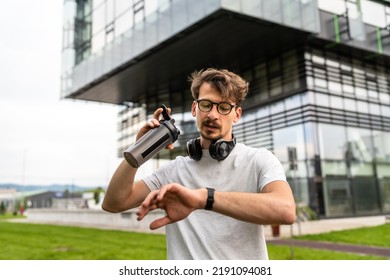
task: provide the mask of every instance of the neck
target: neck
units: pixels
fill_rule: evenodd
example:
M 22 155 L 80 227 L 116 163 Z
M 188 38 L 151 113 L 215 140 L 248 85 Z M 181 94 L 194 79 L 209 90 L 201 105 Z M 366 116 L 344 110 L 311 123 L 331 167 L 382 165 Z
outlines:
M 234 136 L 232 133 L 231 136 L 229 139 L 225 138 L 214 139 L 210 139 L 204 138 L 202 135 L 200 138 L 200 142 L 202 149 L 208 149 L 212 143 L 214 143 L 220 140 L 223 140 L 228 142 L 233 141 L 234 137 Z

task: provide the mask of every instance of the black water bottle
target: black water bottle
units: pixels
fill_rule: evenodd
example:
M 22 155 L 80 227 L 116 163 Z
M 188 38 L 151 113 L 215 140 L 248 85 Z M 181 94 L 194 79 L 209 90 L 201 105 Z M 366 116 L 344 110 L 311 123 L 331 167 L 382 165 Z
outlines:
M 160 121 L 160 126 L 152 129 L 146 133 L 124 152 L 124 157 L 126 160 L 132 167 L 137 168 L 141 166 L 145 162 L 154 156 L 163 149 L 169 144 L 174 143 L 178 138 L 180 132 L 174 124 L 175 120 L 170 117 L 167 111 L 167 107 L 164 105 L 160 105 L 163 110 L 162 114 L 165 119 Z

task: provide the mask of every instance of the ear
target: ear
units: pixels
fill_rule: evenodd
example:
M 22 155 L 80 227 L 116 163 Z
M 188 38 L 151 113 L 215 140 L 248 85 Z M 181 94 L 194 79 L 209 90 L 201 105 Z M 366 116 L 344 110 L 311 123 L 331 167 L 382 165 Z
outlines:
M 233 121 L 235 123 L 237 123 L 239 120 L 242 114 L 242 107 L 237 107 L 235 110 L 235 115 Z
M 196 101 L 193 101 L 191 110 L 193 118 L 194 117 L 196 117 L 196 108 L 197 104 Z

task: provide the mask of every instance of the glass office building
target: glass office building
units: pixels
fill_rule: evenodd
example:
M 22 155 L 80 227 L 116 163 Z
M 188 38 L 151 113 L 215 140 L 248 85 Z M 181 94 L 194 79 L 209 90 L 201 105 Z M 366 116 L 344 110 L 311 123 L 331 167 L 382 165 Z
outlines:
M 250 82 L 250 92 L 243 106 L 244 115 L 233 129 L 237 140 L 251 146 L 268 148 L 277 156 L 284 166 L 298 204 L 310 206 L 320 217 L 346 217 L 385 214 L 390 213 L 390 2 L 369 0 L 168 0 L 64 0 L 62 84 L 62 97 L 118 104 L 118 156 L 132 142 L 139 128 L 162 103 L 170 106 L 181 133 L 174 151 L 162 151 L 155 160 L 162 161 L 185 153 L 186 142 L 197 136 L 196 125 L 190 112 L 192 99 L 189 89 L 188 77 L 192 71 L 210 67 L 227 68 L 239 73 Z

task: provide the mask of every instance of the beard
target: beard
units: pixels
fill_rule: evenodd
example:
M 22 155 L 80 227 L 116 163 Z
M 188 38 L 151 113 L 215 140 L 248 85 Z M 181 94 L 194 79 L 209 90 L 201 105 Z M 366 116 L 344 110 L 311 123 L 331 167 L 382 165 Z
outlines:
M 222 137 L 222 135 L 220 134 L 214 135 L 216 134 L 212 135 L 211 133 L 207 133 L 207 134 L 203 132 L 201 132 L 201 135 L 203 139 L 211 141 L 215 141 L 221 139 Z
M 203 139 L 213 141 L 221 139 L 223 136 L 221 133 L 221 126 L 218 124 L 214 123 L 209 120 L 205 120 L 202 124 L 200 128 L 200 132 Z

